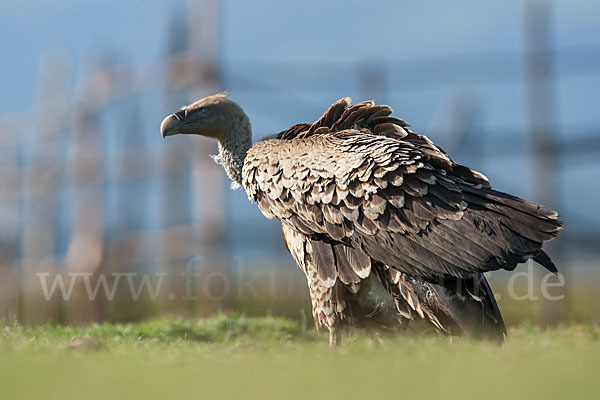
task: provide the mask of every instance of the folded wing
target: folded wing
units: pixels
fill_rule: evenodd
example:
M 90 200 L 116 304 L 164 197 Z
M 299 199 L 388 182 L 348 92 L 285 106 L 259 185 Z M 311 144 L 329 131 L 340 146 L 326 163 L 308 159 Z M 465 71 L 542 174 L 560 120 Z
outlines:
M 313 124 L 299 124 L 280 134 L 278 139 L 259 142 L 248 152 L 243 170 L 243 184 L 251 200 L 255 201 L 265 216 L 278 219 L 315 240 L 327 244 L 320 254 L 334 259 L 337 251 L 352 248 L 400 271 L 424 278 L 447 276 L 466 278 L 476 273 L 499 269 L 513 269 L 519 263 L 532 257 L 553 272 L 557 270 L 542 250 L 542 243 L 556 236 L 561 226 L 557 213 L 513 196 L 492 189 L 484 175 L 452 162 L 448 155 L 425 138 L 410 131 L 404 121 L 391 117 L 391 108 L 366 102 L 347 108 L 349 99 L 342 99 L 331 107 L 321 119 Z M 349 273 L 347 281 L 355 278 Z

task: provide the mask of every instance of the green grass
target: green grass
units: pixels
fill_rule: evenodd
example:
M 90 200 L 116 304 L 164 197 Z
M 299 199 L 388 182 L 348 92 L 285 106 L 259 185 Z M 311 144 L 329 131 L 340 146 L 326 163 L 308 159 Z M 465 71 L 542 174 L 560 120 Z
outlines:
M 245 398 L 415 398 L 483 398 L 488 399 L 543 398 L 600 398 L 600 328 L 596 325 L 571 325 L 545 330 L 532 325 L 524 325 L 511 329 L 505 346 L 454 338 L 421 336 L 416 334 L 385 338 L 382 343 L 367 336 L 355 334 L 345 337 L 341 347 L 329 350 L 325 336 L 318 336 L 298 322 L 284 319 L 219 315 L 205 320 L 159 319 L 133 324 L 99 324 L 83 327 L 0 325 L 0 398 L 5 399 L 80 399 L 133 398 L 138 399 Z

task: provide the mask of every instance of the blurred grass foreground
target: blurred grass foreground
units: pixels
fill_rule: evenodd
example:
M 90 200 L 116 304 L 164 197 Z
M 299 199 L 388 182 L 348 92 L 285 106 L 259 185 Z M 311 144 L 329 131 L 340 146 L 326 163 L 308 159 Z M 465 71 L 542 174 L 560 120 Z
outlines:
M 94 324 L 83 327 L 49 325 L 28 327 L 17 324 L 3 324 L 0 336 L 0 382 L 3 398 L 69 399 L 85 397 L 89 399 L 120 398 L 187 398 L 191 395 L 201 398 L 232 398 L 244 393 L 243 398 L 295 398 L 318 397 L 357 398 L 393 396 L 488 398 L 597 398 L 600 393 L 597 364 L 600 357 L 600 327 L 596 324 L 571 324 L 545 330 L 528 323 L 511 328 L 504 346 L 455 338 L 424 336 L 413 334 L 379 339 L 355 333 L 346 337 L 340 348 L 328 349 L 326 341 L 297 321 L 270 317 L 256 318 L 220 315 L 198 320 L 166 318 L 126 324 Z

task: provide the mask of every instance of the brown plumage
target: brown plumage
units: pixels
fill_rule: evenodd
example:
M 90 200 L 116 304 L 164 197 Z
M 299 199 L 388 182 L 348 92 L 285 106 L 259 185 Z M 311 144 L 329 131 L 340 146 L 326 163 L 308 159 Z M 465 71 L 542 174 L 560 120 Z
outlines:
M 167 117 L 161 128 L 164 135 L 194 132 L 219 139 L 222 164 L 231 178 L 241 185 L 267 218 L 277 218 L 282 222 L 284 242 L 295 260 L 307 276 L 316 327 L 330 330 L 330 343 L 335 344 L 336 333 L 344 323 L 364 319 L 365 311 L 352 308 L 366 278 L 376 277 L 392 298 L 397 322 L 403 324 L 408 320 L 424 319 L 440 332 L 503 338 L 505 330 L 501 316 L 483 272 L 501 269 L 512 270 L 520 263 L 532 258 L 554 273 L 557 269 L 542 249 L 542 244 L 556 236 L 561 226 L 556 212 L 493 189 L 483 174 L 455 163 L 427 138 L 411 131 L 405 121 L 391 116 L 392 109 L 369 101 L 350 106 L 350 98 L 344 98 L 334 103 L 317 122 L 297 124 L 270 139 L 250 145 L 250 126 L 241 108 L 222 94 L 203 99 L 184 109 L 191 119 L 185 125 L 176 117 Z M 240 121 L 240 126 L 223 125 L 223 113 L 229 113 L 228 121 Z M 197 117 L 198 110 L 207 110 L 209 116 Z

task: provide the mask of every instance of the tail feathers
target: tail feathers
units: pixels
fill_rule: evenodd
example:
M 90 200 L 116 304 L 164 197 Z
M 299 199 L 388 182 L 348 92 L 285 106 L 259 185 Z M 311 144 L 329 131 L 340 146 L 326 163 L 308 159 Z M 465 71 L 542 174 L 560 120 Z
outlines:
M 548 270 L 556 275 L 558 273 L 558 269 L 557 268 L 550 258 L 547 253 L 546 253 L 542 250 L 539 251 L 533 258 L 534 262 L 535 261 L 544 267 Z

